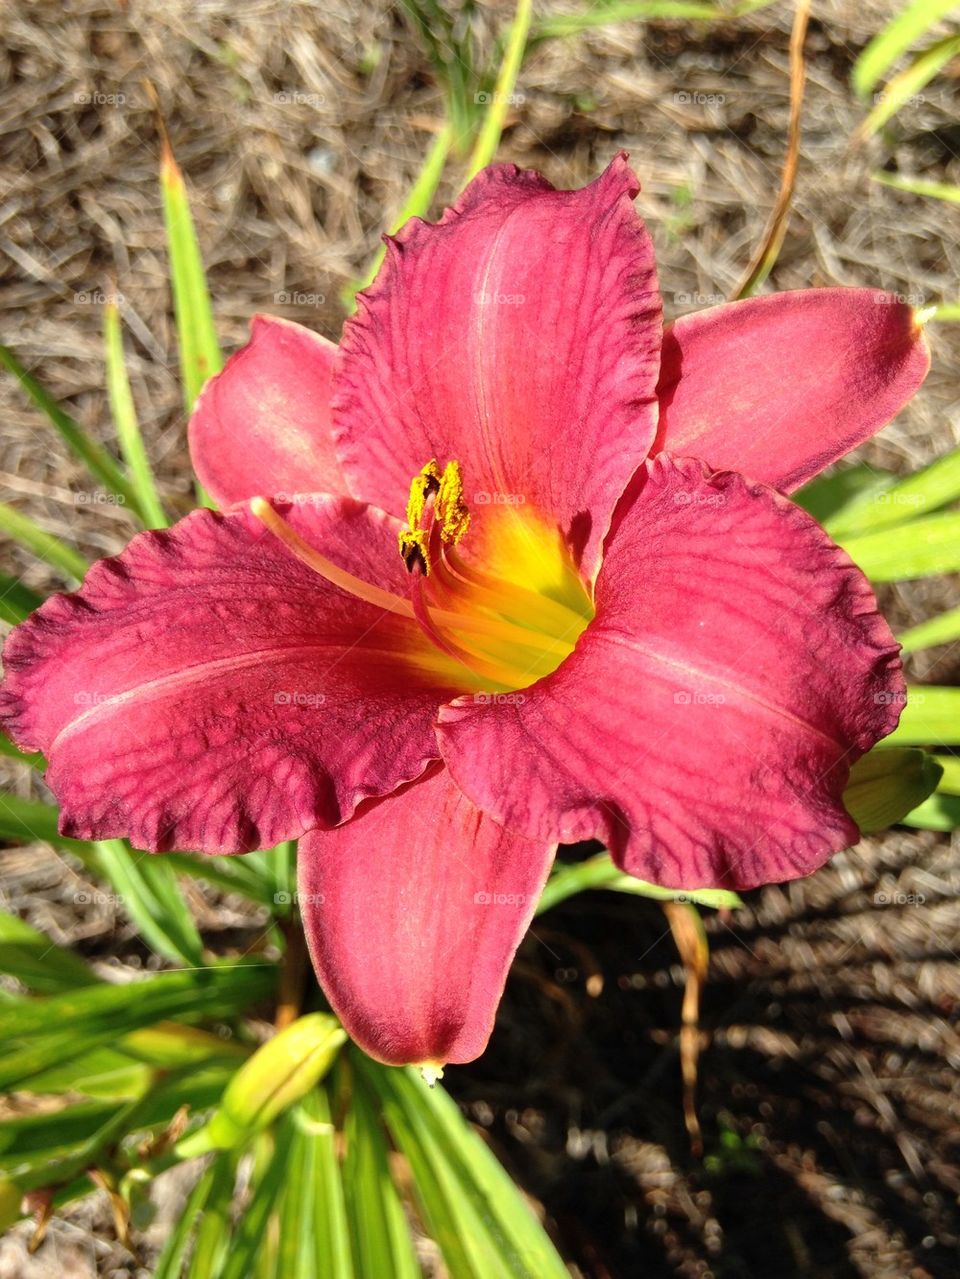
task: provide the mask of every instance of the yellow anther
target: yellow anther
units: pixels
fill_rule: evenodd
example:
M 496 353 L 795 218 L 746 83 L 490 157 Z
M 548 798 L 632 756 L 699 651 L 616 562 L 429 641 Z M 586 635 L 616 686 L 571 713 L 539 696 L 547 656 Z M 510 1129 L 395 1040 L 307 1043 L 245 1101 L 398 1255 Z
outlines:
M 407 506 L 407 523 L 410 530 L 417 530 L 421 525 L 427 499 L 430 494 L 438 491 L 441 479 L 441 473 L 436 459 L 433 459 L 424 466 L 419 474 L 414 477 L 411 483 Z
M 470 521 L 470 513 L 464 500 L 462 474 L 459 464 L 455 461 L 448 462 L 441 473 L 437 460 L 432 458 L 411 481 L 407 507 L 407 528 L 400 532 L 398 538 L 399 550 L 408 570 L 412 572 L 417 566 L 427 575 L 431 569 L 429 550 L 430 526 L 427 509 L 428 498 L 435 496 L 433 514 L 442 541 L 450 546 L 456 544 L 466 532 Z
M 440 478 L 436 502 L 436 514 L 440 525 L 441 539 L 448 544 L 457 544 L 466 533 L 470 523 L 470 513 L 463 496 L 463 482 L 460 464 L 456 461 L 450 461 L 446 465 Z
M 430 560 L 428 546 L 428 536 L 424 529 L 402 529 L 398 535 L 398 543 L 401 556 L 409 572 L 413 572 L 418 565 L 425 574 L 430 574 Z

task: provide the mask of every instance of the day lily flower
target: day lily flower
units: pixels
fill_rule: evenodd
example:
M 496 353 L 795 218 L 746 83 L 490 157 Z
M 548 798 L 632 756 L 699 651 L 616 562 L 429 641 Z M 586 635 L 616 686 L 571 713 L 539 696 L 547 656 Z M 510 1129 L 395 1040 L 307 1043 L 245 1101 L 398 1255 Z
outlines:
M 292 322 L 257 316 L 250 341 L 206 387 L 189 427 L 193 465 L 223 512 L 195 511 L 169 531 L 141 533 L 120 556 L 94 565 L 79 591 L 51 599 L 8 639 L 2 717 L 21 748 L 46 752 L 64 834 L 90 840 L 127 835 L 140 849 L 237 853 L 299 838 L 300 904 L 316 973 L 348 1032 L 376 1059 L 434 1067 L 475 1058 L 485 1047 L 512 955 L 529 924 L 559 843 L 600 839 L 625 871 L 665 886 L 746 888 L 808 874 L 860 835 L 841 802 L 850 765 L 894 728 L 905 693 L 897 646 L 863 575 L 788 494 L 888 422 L 924 380 L 929 357 L 912 308 L 879 291 L 831 288 L 759 297 L 687 316 L 663 330 L 652 242 L 631 203 L 640 188 L 622 154 L 586 189 L 559 192 L 537 173 L 497 164 L 480 174 L 435 226 L 413 219 L 389 242 L 386 262 L 335 346 Z

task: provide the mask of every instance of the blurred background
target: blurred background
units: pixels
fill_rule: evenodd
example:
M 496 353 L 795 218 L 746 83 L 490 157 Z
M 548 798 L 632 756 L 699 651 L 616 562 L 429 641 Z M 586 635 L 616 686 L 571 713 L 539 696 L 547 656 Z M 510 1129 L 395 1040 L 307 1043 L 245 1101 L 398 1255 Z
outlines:
M 811 880 L 748 894 L 743 909 L 706 916 L 711 958 L 701 1011 L 700 1108 L 705 1154 L 694 1156 L 684 1125 L 677 1034 L 685 973 L 657 904 L 607 893 L 583 894 L 543 915 L 519 952 L 489 1052 L 445 1081 L 526 1191 L 542 1205 L 561 1252 L 583 1277 L 919 1279 L 960 1274 L 959 1067 L 960 869 L 955 834 L 900 829 L 841 854 Z M 113 438 L 104 386 L 103 304 L 114 299 L 123 315 L 132 388 L 151 461 L 171 511 L 193 505 L 158 181 L 160 142 L 153 94 L 187 183 L 224 351 L 242 344 L 253 312 L 286 316 L 337 340 L 351 283 L 364 275 L 448 116 L 437 47 L 493 63 L 513 7 L 491 3 L 431 8 L 293 0 L 6 1 L 0 11 L 0 319 L 2 339 L 94 436 Z M 788 136 L 792 6 L 783 2 L 699 21 L 615 19 L 624 6 L 592 7 L 595 23 L 577 31 L 575 4 L 540 0 L 498 157 L 540 170 L 559 187 L 585 184 L 625 147 L 644 187 L 637 204 L 655 239 L 667 319 L 723 301 L 740 282 L 776 199 Z M 862 127 L 878 96 L 858 99 L 849 81 L 856 57 L 898 9 L 878 0 L 816 0 L 810 20 L 798 179 L 788 231 L 766 288 L 881 286 L 923 309 L 960 295 L 960 207 L 883 185 L 878 171 L 936 183 L 960 184 L 959 62 L 951 61 L 869 137 Z M 81 464 L 67 461 L 12 376 L 0 378 L 0 486 L 5 500 L 92 557 L 117 552 L 134 531 L 124 507 L 92 500 Z M 109 894 L 85 892 L 84 871 L 68 853 L 40 843 L 0 850 L 1 904 L 84 956 L 119 971 L 158 963 Z M 182 1206 L 184 1188 L 173 1180 L 141 1242 L 143 1266 L 118 1242 L 105 1195 L 64 1210 L 38 1254 L 28 1258 L 23 1226 L 0 1239 L 0 1278 L 141 1274 Z M 921 393 L 863 454 L 876 467 L 907 473 L 960 441 L 960 327 L 933 324 L 933 370 Z M 221 949 L 253 947 L 265 925 L 255 905 L 192 883 L 189 901 L 203 935 Z M 882 605 L 896 625 L 911 625 L 958 602 L 956 576 L 887 586 Z M 909 659 L 913 678 L 956 684 L 960 644 L 923 650 Z M 61 585 L 51 568 L 6 542 L 3 568 L 42 592 Z M 467 164 L 452 155 L 432 212 L 457 195 Z M 28 788 L 21 766 L 5 761 L 8 787 Z M 0 1116 L 19 1113 L 15 1093 L 0 1101 Z M 928 39 L 956 31 L 947 13 Z

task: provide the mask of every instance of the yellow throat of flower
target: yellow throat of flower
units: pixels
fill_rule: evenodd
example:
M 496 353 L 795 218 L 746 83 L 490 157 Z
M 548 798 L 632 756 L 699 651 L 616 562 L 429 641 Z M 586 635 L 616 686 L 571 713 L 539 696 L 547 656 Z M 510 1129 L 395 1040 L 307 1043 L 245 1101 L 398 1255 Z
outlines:
M 456 550 L 472 525 L 459 462 L 450 460 L 442 470 L 434 458 L 412 479 L 407 507 L 407 526 L 398 536 L 399 551 L 413 579 L 412 598 L 417 619 L 437 646 L 482 680 L 502 690 L 518 690 L 553 672 L 570 652 L 593 614 L 592 604 L 558 531 L 553 530 L 520 500 L 491 505 L 487 493 L 478 554 L 467 561 Z
M 456 549 L 473 525 L 458 461 L 450 461 L 441 469 L 434 458 L 411 480 L 406 526 L 398 535 L 399 552 L 410 574 L 411 590 L 408 600 L 355 577 L 309 545 L 262 497 L 250 500 L 251 511 L 299 560 L 340 588 L 391 613 L 414 619 L 430 640 L 435 657 L 417 665 L 435 666 L 467 691 L 507 692 L 522 689 L 554 671 L 569 654 L 593 615 L 592 602 L 561 535 L 520 498 L 496 503 L 483 493 L 483 519 L 476 522 L 474 555 L 464 559 Z

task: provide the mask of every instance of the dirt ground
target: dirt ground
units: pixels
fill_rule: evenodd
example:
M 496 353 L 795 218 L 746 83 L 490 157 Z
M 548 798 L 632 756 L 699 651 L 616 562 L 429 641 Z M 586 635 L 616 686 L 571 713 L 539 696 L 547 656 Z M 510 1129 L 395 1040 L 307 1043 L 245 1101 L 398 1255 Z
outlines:
M 682 974 L 659 907 L 603 893 L 578 898 L 542 918 L 519 955 L 489 1052 L 476 1065 L 448 1072 L 450 1086 L 545 1213 L 565 1256 L 589 1279 L 791 1279 L 919 1279 L 960 1275 L 958 1127 L 960 859 L 947 837 L 898 831 L 843 854 L 810 881 L 750 894 L 744 911 L 707 919 L 713 957 L 704 1001 L 700 1099 L 707 1155 L 691 1157 L 681 1115 L 677 1045 Z M 186 510 L 190 486 L 157 180 L 158 137 L 144 81 L 154 84 L 191 194 L 225 350 L 242 343 L 250 315 L 259 309 L 298 320 L 335 339 L 342 321 L 340 288 L 363 269 L 403 199 L 442 117 L 439 90 L 399 8 L 291 0 L 7 1 L 0 10 L 0 338 L 99 436 L 110 439 L 100 340 L 105 297 L 120 298 L 137 408 L 163 490 Z M 525 66 L 501 157 L 540 169 L 559 186 L 583 184 L 624 146 L 645 186 L 637 204 L 654 232 L 668 317 L 722 300 L 740 279 L 775 196 L 786 135 L 790 5 L 781 3 L 732 24 L 625 23 L 539 47 Z M 954 77 L 947 73 L 905 109 L 885 139 L 852 149 L 849 139 L 863 114 L 847 87 L 852 58 L 897 6 L 832 0 L 814 4 L 800 176 L 791 227 L 771 286 L 880 285 L 922 306 L 960 293 L 960 209 L 895 193 L 868 180 L 883 165 L 913 176 L 960 183 L 960 130 Z M 0 382 L 2 496 L 92 556 L 119 550 L 132 531 L 124 510 L 98 500 L 8 378 Z M 919 396 L 866 452 L 873 463 L 904 471 L 940 454 L 960 440 L 960 328 L 943 325 L 933 330 L 934 370 Z M 138 958 L 122 922 L 102 913 L 76 919 L 62 887 L 75 871 L 47 849 L 0 851 L 3 892 L 29 900 L 34 920 L 93 954 Z M 79 1214 L 28 1264 L 15 1237 L 0 1246 L 1 1277 L 139 1273 L 113 1239 L 108 1219 Z M 890 590 L 884 601 L 895 623 L 915 622 L 958 599 L 955 581 Z M 947 683 L 960 671 L 960 647 L 918 656 L 914 676 Z M 7 545 L 3 560 L 39 589 L 57 584 L 50 571 Z M 503 26 L 510 8 L 478 6 L 480 30 Z M 210 933 L 253 924 L 207 912 Z M 451 164 L 441 197 L 455 194 L 463 169 Z

